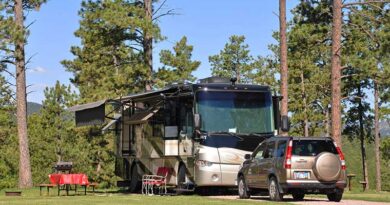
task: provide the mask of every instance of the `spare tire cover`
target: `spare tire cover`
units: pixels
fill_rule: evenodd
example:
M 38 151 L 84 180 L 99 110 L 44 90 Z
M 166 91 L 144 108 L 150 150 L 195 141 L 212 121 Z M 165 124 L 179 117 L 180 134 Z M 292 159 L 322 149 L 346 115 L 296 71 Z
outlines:
M 318 155 L 317 156 L 315 160 L 313 169 L 314 173 L 319 181 L 336 181 L 338 178 L 341 172 L 341 162 L 338 156 L 334 154 L 327 152 L 323 152 Z

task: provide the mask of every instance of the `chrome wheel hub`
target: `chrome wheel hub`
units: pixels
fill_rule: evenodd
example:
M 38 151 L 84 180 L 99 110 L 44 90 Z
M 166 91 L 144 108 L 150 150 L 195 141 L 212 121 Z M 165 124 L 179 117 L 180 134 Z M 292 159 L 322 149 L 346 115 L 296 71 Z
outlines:
M 269 189 L 269 193 L 271 198 L 275 198 L 276 192 L 276 186 L 274 181 L 272 180 L 270 183 Z
M 240 179 L 239 182 L 239 187 L 238 185 L 239 193 L 242 197 L 244 194 L 244 185 L 243 180 Z

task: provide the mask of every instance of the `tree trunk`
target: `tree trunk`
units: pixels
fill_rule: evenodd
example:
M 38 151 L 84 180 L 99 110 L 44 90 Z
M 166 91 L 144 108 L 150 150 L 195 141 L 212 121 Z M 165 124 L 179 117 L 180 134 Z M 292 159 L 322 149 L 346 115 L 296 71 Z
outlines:
M 152 90 L 152 77 L 153 71 L 152 50 L 153 42 L 152 31 L 150 30 L 146 29 L 143 31 L 144 39 L 143 43 L 144 57 L 144 62 L 147 67 L 148 70 L 146 78 L 145 87 L 146 91 L 148 91 Z M 144 5 L 145 17 L 147 21 L 152 22 L 152 0 L 144 0 Z
M 281 77 L 281 94 L 283 98 L 282 97 L 281 108 L 281 115 L 283 116 L 287 116 L 288 114 L 288 76 L 287 55 L 287 47 L 286 26 L 286 0 L 279 0 L 279 10 L 280 32 L 280 63 L 281 69 L 280 67 Z M 287 131 L 280 134 L 285 136 L 288 135 Z
M 57 139 L 56 144 L 57 160 L 59 162 L 61 162 L 63 160 L 62 157 L 63 153 L 62 155 L 62 145 L 63 147 L 61 136 L 61 132 L 62 128 L 61 123 L 58 123 L 56 129 L 57 129 L 57 133 L 56 138 Z M 61 115 L 59 111 L 56 114 L 56 118 L 59 119 L 61 119 Z M 57 99 L 57 103 L 60 104 L 60 103 Z
M 377 80 L 375 78 L 374 81 L 374 106 L 375 106 L 374 110 L 375 120 L 374 118 L 375 134 L 375 153 L 376 173 L 376 191 L 379 192 L 381 191 L 381 169 L 380 150 L 380 145 L 379 126 L 379 96 Z
M 32 179 L 30 161 L 29 147 L 28 143 L 27 126 L 27 113 L 26 90 L 25 63 L 24 44 L 25 37 L 24 26 L 24 20 L 22 0 L 15 0 L 14 11 L 15 18 L 15 22 L 21 35 L 17 36 L 15 42 L 15 51 L 16 73 L 16 84 L 17 116 L 17 126 L 19 146 L 19 188 L 28 188 L 32 187 Z
M 303 71 L 301 74 L 301 83 L 302 95 L 304 110 L 303 112 L 304 116 L 304 137 L 308 137 L 309 135 L 309 126 L 307 112 L 307 103 L 305 89 L 304 78 Z
M 364 126 L 363 117 L 364 112 L 362 104 L 362 98 L 361 87 L 362 86 L 358 85 L 358 96 L 360 97 L 359 100 L 358 110 L 359 118 L 359 125 L 360 133 L 359 131 L 360 137 L 361 150 L 362 162 L 363 178 L 366 183 L 364 190 L 365 191 L 369 189 L 368 172 L 366 155 L 365 144 L 364 140 L 365 136 Z
M 326 120 L 325 125 L 325 132 L 326 130 L 325 136 L 328 137 L 330 136 L 330 122 L 329 109 L 328 104 L 325 109 L 325 119 L 326 117 L 325 122 Z
M 340 85 L 341 87 L 341 64 L 340 60 L 341 56 L 341 40 L 342 18 L 342 0 L 333 0 L 333 17 L 332 40 L 332 51 L 331 62 L 331 89 L 332 93 L 331 106 L 331 131 L 332 137 L 340 148 L 342 146 L 341 133 L 341 90 Z

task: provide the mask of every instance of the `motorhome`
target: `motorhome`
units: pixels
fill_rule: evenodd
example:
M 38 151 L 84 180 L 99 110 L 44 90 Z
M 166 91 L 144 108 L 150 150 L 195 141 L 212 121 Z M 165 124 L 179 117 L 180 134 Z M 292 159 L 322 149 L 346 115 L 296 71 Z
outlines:
M 236 84 L 235 79 L 229 79 L 210 77 L 195 83 L 174 84 L 162 89 L 76 106 L 70 109 L 76 112 L 76 125 L 91 125 L 105 122 L 104 117 L 112 119 L 103 129 L 103 131 L 113 130 L 116 135 L 116 174 L 125 180 L 117 185 L 129 186 L 131 191 L 138 191 L 142 174 L 155 174 L 160 167 L 169 168 L 168 185 L 177 186 L 177 190 L 192 190 L 196 187 L 236 187 L 236 176 L 245 154 L 251 153 L 260 142 L 275 135 L 275 131 L 279 129 L 279 97 L 273 96 L 270 87 L 250 84 Z M 108 104 L 115 108 L 115 114 L 104 112 Z

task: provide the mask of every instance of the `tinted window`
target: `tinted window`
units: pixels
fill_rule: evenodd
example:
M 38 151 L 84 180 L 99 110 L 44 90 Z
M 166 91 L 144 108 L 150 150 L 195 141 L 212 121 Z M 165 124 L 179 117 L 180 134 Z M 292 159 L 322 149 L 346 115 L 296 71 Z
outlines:
M 276 157 L 283 157 L 285 154 L 286 147 L 287 141 L 285 140 L 280 140 L 279 142 L 278 140 L 278 145 L 277 150 Z
M 272 141 L 268 143 L 267 148 L 264 154 L 264 158 L 272 158 L 274 157 L 275 145 L 275 141 Z
M 293 155 L 300 156 L 316 156 L 322 152 L 329 152 L 334 154 L 338 154 L 336 149 L 332 141 L 330 140 L 294 140 L 293 143 Z
M 257 152 L 254 157 L 256 159 L 263 159 L 263 156 L 266 145 L 266 143 L 262 143 L 258 149 Z
M 196 93 L 197 105 L 197 110 L 201 117 L 201 123 L 202 130 L 210 132 L 224 132 L 247 133 L 266 133 L 273 132 L 274 128 L 273 122 L 271 92 L 238 92 L 216 91 L 200 91 Z

